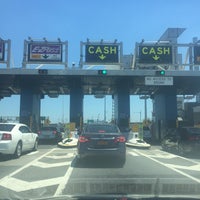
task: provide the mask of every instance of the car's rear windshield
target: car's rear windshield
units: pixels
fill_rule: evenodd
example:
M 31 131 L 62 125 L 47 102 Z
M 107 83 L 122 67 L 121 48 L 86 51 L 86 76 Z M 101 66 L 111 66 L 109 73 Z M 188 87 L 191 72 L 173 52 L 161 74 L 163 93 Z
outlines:
M 56 127 L 42 127 L 41 130 L 46 130 L 51 131 L 56 130 Z
M 113 125 L 88 125 L 90 126 L 86 126 L 85 131 L 85 132 L 94 133 L 117 133 L 119 132 L 119 128 L 118 130 L 117 126 Z
M 13 129 L 15 125 L 13 124 L 0 124 L 0 131 L 9 131 L 9 132 L 13 130 L 11 129 Z

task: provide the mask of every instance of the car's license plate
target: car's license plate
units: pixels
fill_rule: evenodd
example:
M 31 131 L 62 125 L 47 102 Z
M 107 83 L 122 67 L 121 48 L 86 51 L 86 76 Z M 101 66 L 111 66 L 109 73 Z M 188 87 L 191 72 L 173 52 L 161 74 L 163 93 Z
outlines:
M 106 141 L 98 141 L 98 143 L 96 144 L 101 145 L 107 145 L 109 143 Z

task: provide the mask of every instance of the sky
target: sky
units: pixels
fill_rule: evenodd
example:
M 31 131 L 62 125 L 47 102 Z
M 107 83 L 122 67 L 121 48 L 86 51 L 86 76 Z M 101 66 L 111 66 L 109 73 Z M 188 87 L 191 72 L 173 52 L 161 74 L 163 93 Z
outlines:
M 58 37 L 63 41 L 68 41 L 68 65 L 71 66 L 73 62 L 78 65 L 80 57 L 80 41 L 84 41 L 88 38 L 92 41 L 99 41 L 103 39 L 106 41 L 113 41 L 116 39 L 123 43 L 123 54 L 134 54 L 135 42 L 139 42 L 143 39 L 146 41 L 157 41 L 167 28 L 186 28 L 186 30 L 179 38 L 178 42 L 183 43 L 187 43 L 191 42 L 193 37 L 198 37 L 200 32 L 199 19 L 199 14 L 200 0 L 111 0 L 38 0 L 0 0 L 1 9 L 0 14 L 1 23 L 0 30 L 0 36 L 3 40 L 11 39 L 11 67 L 18 68 L 22 67 L 23 47 L 23 43 L 25 39 L 27 40 L 29 36 L 36 40 L 45 38 L 50 41 L 55 41 Z M 69 96 L 60 96 L 58 99 L 46 97 L 41 102 L 41 116 L 49 116 L 52 122 L 69 121 Z M 104 99 L 96 99 L 92 96 L 84 96 L 84 119 L 97 119 L 102 120 L 104 117 Z M 16 95 L 11 97 L 0 100 L 0 116 L 19 116 L 19 96 Z M 131 106 L 131 121 L 138 121 L 144 118 L 144 100 L 140 100 L 138 96 L 130 96 Z M 112 116 L 112 101 L 110 96 L 106 96 L 106 118 L 109 120 Z M 152 102 L 149 98 L 147 103 L 148 118 L 152 117 Z M 6 67 L 0 64 L 0 68 Z

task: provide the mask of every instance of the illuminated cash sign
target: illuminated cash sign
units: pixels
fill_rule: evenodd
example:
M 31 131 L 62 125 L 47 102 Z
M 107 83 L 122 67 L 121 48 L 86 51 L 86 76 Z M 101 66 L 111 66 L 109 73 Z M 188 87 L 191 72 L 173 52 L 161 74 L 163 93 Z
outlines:
M 151 45 L 142 45 L 140 46 L 139 47 L 139 63 L 150 64 L 172 64 L 172 46 L 155 45 L 149 46 Z
M 85 50 L 85 62 L 88 63 L 118 63 L 119 61 L 119 56 L 118 45 L 94 45 L 90 44 L 92 45 L 86 45 Z

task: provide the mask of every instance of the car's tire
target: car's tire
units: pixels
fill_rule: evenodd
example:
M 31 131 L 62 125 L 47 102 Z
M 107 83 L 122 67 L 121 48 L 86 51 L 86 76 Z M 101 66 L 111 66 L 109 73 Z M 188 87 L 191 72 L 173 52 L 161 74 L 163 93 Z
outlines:
M 77 155 L 76 159 L 77 158 L 76 162 L 77 160 L 76 164 L 79 168 L 80 167 L 84 166 L 85 162 L 85 160 L 81 155 Z
M 19 158 L 22 154 L 22 143 L 20 142 L 19 141 L 16 147 L 16 149 L 14 153 L 14 158 Z
M 36 139 L 34 146 L 33 151 L 37 151 L 38 147 L 38 139 Z
M 119 163 L 122 167 L 126 162 L 126 156 L 121 156 L 119 160 Z

